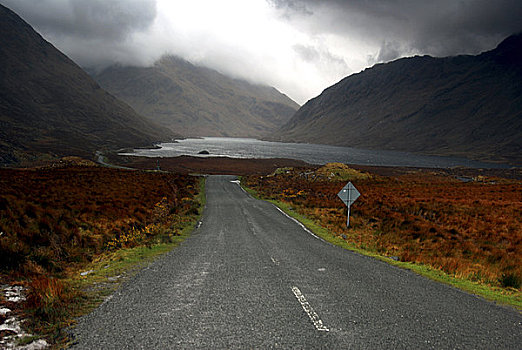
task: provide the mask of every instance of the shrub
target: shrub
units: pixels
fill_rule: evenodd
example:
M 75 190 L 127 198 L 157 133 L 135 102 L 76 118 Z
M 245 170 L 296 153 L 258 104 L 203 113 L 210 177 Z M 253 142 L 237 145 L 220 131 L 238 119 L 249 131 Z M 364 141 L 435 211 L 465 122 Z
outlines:
M 70 267 L 71 263 L 81 263 L 87 261 L 110 243 L 116 248 L 133 246 L 143 242 L 143 230 L 147 228 L 146 237 L 152 237 L 163 232 L 183 216 L 197 214 L 197 202 L 192 199 L 197 193 L 196 178 L 190 176 L 92 167 L 68 167 L 70 168 L 27 170 L 0 169 L 0 231 L 4 233 L 0 237 L 0 272 L 48 271 L 51 275 Z
M 33 279 L 28 286 L 28 293 L 26 301 L 26 305 L 27 309 L 32 311 L 35 316 L 41 321 L 53 323 L 68 317 L 68 305 L 74 302 L 80 295 L 78 291 L 70 287 L 62 281 L 54 278 L 50 278 L 46 276 L 40 276 Z
M 512 272 L 510 273 L 503 273 L 499 280 L 501 285 L 501 286 L 506 288 L 509 287 L 513 288 L 518 289 L 521 287 L 522 283 L 522 278 L 516 274 Z

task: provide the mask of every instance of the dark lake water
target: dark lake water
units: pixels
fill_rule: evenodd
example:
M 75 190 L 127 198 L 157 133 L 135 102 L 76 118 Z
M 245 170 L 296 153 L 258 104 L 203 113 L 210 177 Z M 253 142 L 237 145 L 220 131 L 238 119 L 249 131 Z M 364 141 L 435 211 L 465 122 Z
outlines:
M 404 152 L 367 150 L 354 148 L 312 144 L 271 142 L 245 138 L 228 138 L 207 137 L 199 139 L 191 138 L 177 141 L 173 143 L 165 143 L 159 144 L 160 149 L 138 149 L 131 153 L 120 153 L 120 154 L 151 157 L 173 157 L 183 155 L 206 157 L 212 157 L 225 156 L 235 158 L 288 158 L 301 160 L 314 164 L 324 164 L 330 162 L 338 162 L 362 165 L 395 166 L 427 167 L 440 168 L 460 166 L 479 168 L 509 168 L 509 165 L 486 163 L 459 158 L 418 155 Z M 197 153 L 204 150 L 208 151 L 210 155 L 201 155 Z

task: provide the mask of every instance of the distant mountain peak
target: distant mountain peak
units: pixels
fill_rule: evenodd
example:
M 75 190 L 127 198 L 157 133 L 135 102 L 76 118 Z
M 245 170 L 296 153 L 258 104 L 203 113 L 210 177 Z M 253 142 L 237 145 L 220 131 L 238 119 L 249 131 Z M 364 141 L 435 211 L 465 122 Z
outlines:
M 93 76 L 103 87 L 132 106 L 137 111 L 151 120 L 186 136 L 213 136 L 260 137 L 272 132 L 289 120 L 299 107 L 299 105 L 273 87 L 255 84 L 228 76 L 208 67 L 199 66 L 177 56 L 165 55 L 151 67 L 111 67 Z

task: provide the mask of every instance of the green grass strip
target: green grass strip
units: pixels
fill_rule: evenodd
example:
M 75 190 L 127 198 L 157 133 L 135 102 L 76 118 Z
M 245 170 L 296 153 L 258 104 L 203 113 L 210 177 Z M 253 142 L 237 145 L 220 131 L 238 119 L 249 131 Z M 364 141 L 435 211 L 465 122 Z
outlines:
M 276 200 L 263 198 L 253 189 L 246 187 L 241 181 L 241 186 L 254 198 L 267 201 L 277 206 L 288 215 L 300 222 L 312 232 L 326 241 L 343 248 L 360 254 L 378 259 L 391 265 L 410 270 L 418 274 L 435 281 L 450 285 L 459 289 L 497 303 L 511 306 L 522 311 L 522 293 L 514 289 L 504 289 L 464 279 L 457 278 L 430 266 L 416 263 L 396 261 L 371 251 L 360 248 L 354 244 L 346 241 L 310 219 L 300 214 L 293 210 L 290 204 Z
M 195 199 L 199 204 L 198 215 L 193 217 L 194 218 L 183 227 L 178 235 L 172 236 L 170 242 L 160 243 L 130 248 L 124 248 L 108 253 L 102 255 L 84 269 L 90 272 L 84 276 L 76 277 L 69 281 L 84 289 L 88 289 L 97 285 L 102 284 L 108 280 L 117 281 L 115 277 L 121 275 L 139 271 L 141 267 L 151 262 L 157 257 L 170 251 L 181 243 L 191 234 L 202 215 L 204 207 L 206 203 L 205 188 L 205 178 L 201 177 L 199 183 L 199 192 Z M 110 288 L 97 294 L 102 297 L 106 296 L 107 292 L 111 292 L 116 288 Z M 121 283 L 111 283 L 117 287 Z
M 170 242 L 141 246 L 130 248 L 124 248 L 102 254 L 91 263 L 84 268 L 84 277 L 81 273 L 64 281 L 69 284 L 74 288 L 83 291 L 83 297 L 77 301 L 71 316 L 75 318 L 86 314 L 90 312 L 98 306 L 120 286 L 123 282 L 137 273 L 144 267 L 160 256 L 169 252 L 174 248 L 180 245 L 185 239 L 189 237 L 203 213 L 204 207 L 206 203 L 205 188 L 206 179 L 201 177 L 199 183 L 199 192 L 195 199 L 199 204 L 198 214 L 183 227 L 178 235 L 172 236 Z M 52 346 L 62 347 L 67 345 L 69 340 L 67 338 L 55 339 L 58 342 Z

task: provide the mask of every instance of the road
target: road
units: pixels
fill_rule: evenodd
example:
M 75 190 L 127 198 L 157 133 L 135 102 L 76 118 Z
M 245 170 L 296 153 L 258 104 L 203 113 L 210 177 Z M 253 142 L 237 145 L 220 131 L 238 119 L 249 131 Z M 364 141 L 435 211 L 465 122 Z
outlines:
M 96 162 L 101 165 L 105 167 L 116 169 L 132 170 L 136 170 L 137 169 L 111 164 L 106 161 L 106 157 L 104 155 L 101 151 L 96 151 Z
M 122 286 L 111 298 L 89 315 L 82 318 L 74 331 L 77 349 L 107 349 L 138 348 L 155 349 L 178 348 L 263 348 L 443 349 L 448 348 L 485 349 L 520 349 L 522 345 L 522 315 L 512 309 L 499 306 L 445 285 L 440 284 L 377 260 L 335 247 L 313 236 L 271 204 L 251 198 L 238 185 L 233 176 L 210 176 L 207 182 L 207 203 L 201 226 L 180 246 L 156 261 Z

